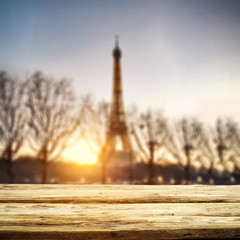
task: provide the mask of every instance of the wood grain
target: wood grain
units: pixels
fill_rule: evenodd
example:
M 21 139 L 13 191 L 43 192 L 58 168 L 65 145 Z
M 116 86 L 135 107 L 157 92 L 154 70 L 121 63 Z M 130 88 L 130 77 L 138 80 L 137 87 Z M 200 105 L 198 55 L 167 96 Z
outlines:
M 21 185 L 8 185 L 0 184 L 0 203 L 8 203 L 12 202 L 19 203 L 85 203 L 161 203 L 183 203 L 218 202 L 240 202 L 240 186 L 236 185 L 232 186 L 219 186 L 197 185 L 192 185 L 188 186 L 184 185 L 166 185 L 162 186 L 130 185 L 64 185 L 31 185 L 27 184 Z
M 104 239 L 149 239 L 222 239 L 227 238 L 240 239 L 240 186 L 125 186 L 113 185 L 109 186 L 53 185 L 0 185 L 0 239 L 77 239 L 93 239 L 97 240 Z

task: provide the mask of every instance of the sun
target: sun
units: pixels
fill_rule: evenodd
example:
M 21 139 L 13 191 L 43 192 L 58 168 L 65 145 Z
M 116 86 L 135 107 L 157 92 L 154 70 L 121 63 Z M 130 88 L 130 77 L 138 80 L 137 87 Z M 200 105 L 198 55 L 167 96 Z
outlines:
M 79 164 L 94 164 L 98 161 L 97 160 L 96 154 L 93 153 L 86 142 L 82 139 L 80 140 L 78 140 L 75 144 L 70 146 L 64 151 L 62 156 L 65 161 L 69 161 L 78 163 Z

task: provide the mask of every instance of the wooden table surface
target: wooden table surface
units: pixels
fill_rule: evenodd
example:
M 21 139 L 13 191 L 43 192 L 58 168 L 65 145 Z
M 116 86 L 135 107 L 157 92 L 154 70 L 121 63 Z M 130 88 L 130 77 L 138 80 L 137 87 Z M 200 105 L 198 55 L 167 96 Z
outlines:
M 132 240 L 143 239 L 149 240 L 154 239 L 216 239 L 225 238 L 240 239 L 240 186 L 204 186 L 200 185 L 184 186 L 151 186 L 129 185 L 12 185 L 0 184 L 0 239 L 42 239 L 46 240 L 63 239 L 82 239 L 86 240 L 91 239 L 97 240 L 120 239 Z

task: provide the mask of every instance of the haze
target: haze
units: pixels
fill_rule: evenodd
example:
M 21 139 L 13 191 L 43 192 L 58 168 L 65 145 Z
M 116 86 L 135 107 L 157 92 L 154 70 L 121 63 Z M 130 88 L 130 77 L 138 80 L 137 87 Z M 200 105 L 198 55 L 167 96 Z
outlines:
M 112 59 L 111 52 L 114 46 L 114 37 L 117 33 L 120 37 L 120 44 L 123 54 L 122 62 L 124 97 L 125 107 L 135 103 L 142 109 L 150 107 L 163 109 L 168 117 L 175 119 L 185 116 L 195 116 L 206 122 L 214 123 L 217 117 L 230 117 L 240 121 L 239 107 L 240 99 L 240 72 L 239 68 L 240 60 L 240 1 L 236 0 L 187 1 L 189 0 L 151 1 L 134 0 L 130 1 L 97 1 L 29 0 L 0 0 L 0 68 L 22 77 L 36 70 L 41 70 L 56 77 L 67 77 L 72 79 L 77 94 L 93 93 L 97 99 L 111 100 L 112 76 Z

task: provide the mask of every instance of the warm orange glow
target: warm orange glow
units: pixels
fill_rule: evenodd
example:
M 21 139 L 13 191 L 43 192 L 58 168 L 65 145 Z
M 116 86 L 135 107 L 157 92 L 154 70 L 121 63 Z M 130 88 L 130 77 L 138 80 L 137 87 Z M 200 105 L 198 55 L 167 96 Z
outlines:
M 96 156 L 91 150 L 87 144 L 84 140 L 78 140 L 74 145 L 70 146 L 64 151 L 63 155 L 63 159 L 67 161 L 72 161 L 76 162 L 80 164 L 95 164 L 97 160 L 97 158 Z

